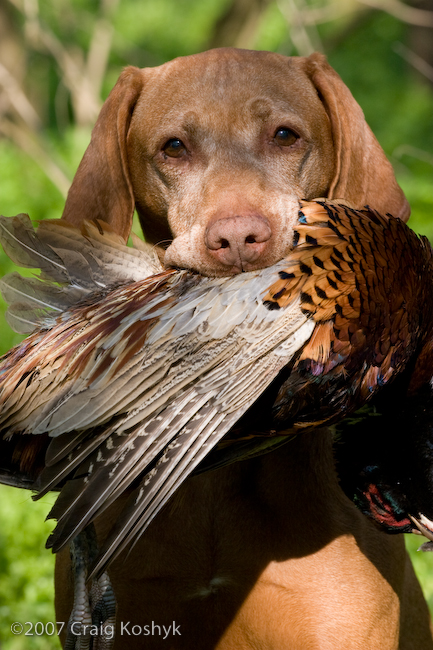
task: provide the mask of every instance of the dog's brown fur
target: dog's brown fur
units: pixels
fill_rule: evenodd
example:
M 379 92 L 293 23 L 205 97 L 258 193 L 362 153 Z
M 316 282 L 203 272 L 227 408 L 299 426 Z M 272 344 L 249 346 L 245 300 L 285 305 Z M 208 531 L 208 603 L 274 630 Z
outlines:
M 126 68 L 104 105 L 68 197 L 63 218 L 76 224 L 85 219 L 102 218 L 124 236 L 129 234 L 135 205 L 147 238 L 153 244 L 168 243 L 165 263 L 192 268 L 209 275 L 225 275 L 270 265 L 282 257 L 290 246 L 298 198 L 339 197 L 357 207 L 366 205 L 407 219 L 410 211 L 390 166 L 350 92 L 321 55 L 290 59 L 276 54 L 223 49 L 175 60 L 155 69 Z M 132 648 L 307 650 L 404 650 L 433 648 L 428 611 L 401 538 L 385 536 L 363 517 L 343 495 L 334 470 L 331 433 L 320 431 L 302 435 L 276 452 L 188 480 L 126 558 L 109 568 L 118 601 L 118 632 L 115 648 Z M 68 553 L 59 555 L 56 573 L 57 620 L 68 620 L 72 597 Z M 133 625 L 153 625 L 177 624 L 181 634 L 171 635 L 127 636 Z M 118 503 L 98 521 L 98 533 L 102 538 L 111 524 Z M 119 626 L 131 621 L 121 636 Z

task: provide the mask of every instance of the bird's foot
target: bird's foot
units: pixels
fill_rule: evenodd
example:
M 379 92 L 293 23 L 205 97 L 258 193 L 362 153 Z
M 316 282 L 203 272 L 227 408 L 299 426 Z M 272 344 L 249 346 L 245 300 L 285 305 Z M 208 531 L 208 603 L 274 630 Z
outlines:
M 116 604 L 115 597 L 108 574 L 104 573 L 98 578 L 93 578 L 89 590 L 87 584 L 88 570 L 95 558 L 98 550 L 94 526 L 91 524 L 71 541 L 70 548 L 74 581 L 74 599 L 73 608 L 68 623 L 65 650 L 110 650 L 114 647 Z

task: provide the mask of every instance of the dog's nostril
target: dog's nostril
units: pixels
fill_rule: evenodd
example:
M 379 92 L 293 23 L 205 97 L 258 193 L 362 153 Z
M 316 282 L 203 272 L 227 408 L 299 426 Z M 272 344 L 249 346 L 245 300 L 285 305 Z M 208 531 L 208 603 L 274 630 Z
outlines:
M 210 253 L 223 265 L 241 270 L 251 269 L 260 257 L 264 255 L 271 246 L 272 231 L 268 220 L 260 215 L 253 215 L 225 217 L 211 221 L 205 233 L 205 244 Z

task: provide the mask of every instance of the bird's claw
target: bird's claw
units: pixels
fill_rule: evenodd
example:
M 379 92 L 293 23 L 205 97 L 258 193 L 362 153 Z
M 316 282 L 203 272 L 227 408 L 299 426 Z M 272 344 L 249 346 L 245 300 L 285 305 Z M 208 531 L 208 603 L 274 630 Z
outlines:
M 72 611 L 68 623 L 65 650 L 110 650 L 114 647 L 116 604 L 115 597 L 108 574 L 104 573 L 98 578 L 93 578 L 89 590 L 87 584 L 88 571 L 97 554 L 97 547 L 96 534 L 92 523 L 75 537 L 70 544 L 70 549 L 74 582 L 74 601 Z

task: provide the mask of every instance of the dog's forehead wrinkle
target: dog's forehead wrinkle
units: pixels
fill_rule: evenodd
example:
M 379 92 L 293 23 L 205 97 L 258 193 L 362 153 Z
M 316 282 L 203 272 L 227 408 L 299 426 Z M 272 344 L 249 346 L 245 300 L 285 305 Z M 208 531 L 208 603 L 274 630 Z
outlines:
M 274 102 L 270 98 L 266 97 L 253 97 L 247 102 L 246 106 L 254 117 L 265 119 L 270 116 L 274 107 Z
M 291 65 L 283 64 L 277 72 L 271 56 L 268 62 L 265 58 L 261 63 L 261 74 L 257 74 L 257 61 L 239 60 L 234 59 L 222 60 L 217 59 L 210 65 L 203 66 L 198 59 L 191 65 L 183 66 L 181 61 L 164 64 L 168 67 L 160 71 L 144 89 L 143 96 L 147 98 L 150 107 L 154 107 L 156 111 L 163 114 L 172 109 L 174 104 L 177 110 L 182 111 L 182 106 L 189 107 L 217 104 L 218 108 L 232 106 L 242 107 L 251 103 L 257 113 L 265 112 L 271 108 L 292 106 L 294 111 L 305 110 L 312 106 L 319 107 L 322 103 L 312 82 Z M 231 102 L 226 102 L 229 93 Z
M 255 90 L 262 89 L 264 95 L 272 96 L 270 90 L 274 91 L 282 88 L 289 82 L 296 82 L 299 78 L 308 82 L 298 68 L 276 53 L 239 50 L 233 50 L 222 56 L 220 50 L 214 57 L 215 52 L 207 52 L 187 57 L 189 65 L 184 65 L 185 59 L 178 59 L 168 63 L 168 73 L 175 79 L 182 83 L 192 77 L 196 79 L 198 86 L 205 85 L 208 90 L 210 85 L 217 96 L 225 93 L 227 88 L 247 88 L 253 86 Z
M 272 100 L 265 98 L 257 98 L 253 97 L 249 101 L 245 103 L 245 114 L 249 113 L 252 118 L 266 124 L 270 123 L 276 126 L 286 126 L 291 127 L 300 131 L 300 135 L 311 136 L 307 121 L 300 112 L 293 109 L 290 102 L 286 99 L 280 99 L 273 97 Z

